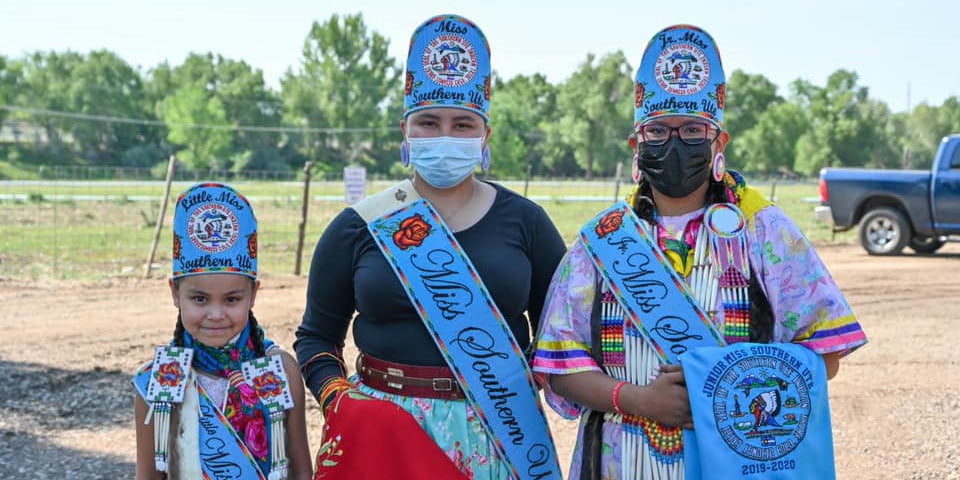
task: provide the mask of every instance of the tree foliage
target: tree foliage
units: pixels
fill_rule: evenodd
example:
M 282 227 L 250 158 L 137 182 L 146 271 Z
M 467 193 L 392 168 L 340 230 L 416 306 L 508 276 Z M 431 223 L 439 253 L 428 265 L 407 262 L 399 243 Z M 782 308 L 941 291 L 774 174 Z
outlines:
M 306 33 L 298 67 L 287 71 L 276 89 L 266 83 L 260 70 L 240 60 L 230 59 L 213 52 L 191 54 L 179 64 L 162 63 L 143 72 L 110 51 L 76 52 L 34 52 L 15 58 L 0 55 L 0 120 L 14 139 L 0 148 L 9 158 L 26 153 L 38 163 L 150 167 L 164 163 L 170 153 L 179 153 L 185 167 L 196 171 L 299 170 L 307 159 L 334 176 L 349 164 L 366 165 L 372 175 L 408 175 L 397 163 L 403 100 L 401 79 L 402 65 L 388 55 L 389 40 L 368 28 L 360 15 L 336 15 L 313 23 Z M 783 93 L 763 74 L 734 70 L 728 74 L 725 126 L 731 137 L 726 153 L 729 166 L 754 176 L 815 175 L 825 166 L 888 168 L 928 168 L 944 135 L 960 132 L 960 97 L 947 98 L 941 105 L 920 104 L 908 112 L 896 112 L 870 95 L 854 71 L 836 70 L 821 84 L 798 78 Z M 542 74 L 520 75 L 507 79 L 494 75 L 491 109 L 492 175 L 497 178 L 520 178 L 528 175 L 588 178 L 613 175 L 618 164 L 629 165 L 631 153 L 625 141 L 633 126 L 633 71 L 622 51 L 604 55 L 588 55 L 576 72 L 562 82 L 550 83 Z
M 490 143 L 492 162 L 491 173 L 500 176 L 517 178 L 528 174 L 532 175 L 542 172 L 544 168 L 542 161 L 546 124 L 557 115 L 557 90 L 540 73 L 532 76 L 519 75 L 507 81 L 495 76 L 492 94 L 496 106 L 491 113 L 491 123 L 494 127 Z
M 633 94 L 632 69 L 621 51 L 597 59 L 593 54 L 589 54 L 581 66 L 559 89 L 557 101 L 560 113 L 557 128 L 548 130 L 553 134 L 552 140 L 568 145 L 572 150 L 577 163 L 585 172 L 585 177 L 590 180 L 596 173 L 611 174 L 616 164 L 625 161 L 631 157 L 627 139 L 632 129 L 633 107 Z
M 374 132 L 307 135 L 304 143 L 308 157 L 321 159 L 328 169 L 339 169 L 348 164 L 377 165 L 380 157 L 393 150 L 387 145 L 391 140 L 399 144 L 399 136 L 395 133 L 388 135 L 389 128 L 397 126 L 400 117 L 386 118 L 383 114 L 384 107 L 402 102 L 400 95 L 400 67 L 388 53 L 389 40 L 375 32 L 369 32 L 361 14 L 344 16 L 334 15 L 325 22 L 314 22 L 303 45 L 301 70 L 296 73 L 288 71 L 281 83 L 287 123 L 306 127 L 320 127 L 344 130 L 362 128 L 382 129 Z
M 224 170 L 229 168 L 231 133 L 222 101 L 218 98 L 210 95 L 199 86 L 182 86 L 177 92 L 166 97 L 158 106 L 158 113 L 168 126 L 169 130 L 168 138 L 171 143 L 184 146 L 177 154 L 186 165 L 193 170 Z M 209 125 L 223 128 L 197 128 L 198 125 Z

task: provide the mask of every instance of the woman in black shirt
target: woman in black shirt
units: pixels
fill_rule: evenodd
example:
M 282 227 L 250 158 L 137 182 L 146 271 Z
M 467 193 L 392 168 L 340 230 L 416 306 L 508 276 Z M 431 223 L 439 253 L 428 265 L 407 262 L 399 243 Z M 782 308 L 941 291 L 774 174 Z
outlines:
M 542 207 L 497 184 L 474 178 L 475 167 L 489 168 L 488 138 L 492 130 L 488 123 L 490 82 L 489 50 L 480 30 L 463 17 L 439 16 L 426 21 L 414 34 L 407 64 L 404 119 L 399 123 L 405 139 L 401 149 L 404 165 L 414 164 L 413 179 L 341 212 L 326 229 L 316 247 L 311 266 L 304 319 L 296 333 L 295 347 L 307 386 L 321 404 L 329 421 L 317 468 L 343 468 L 349 461 L 331 454 L 347 443 L 331 444 L 330 416 L 344 392 L 361 392 L 367 396 L 390 401 L 407 411 L 461 472 L 472 478 L 509 478 L 509 468 L 503 465 L 436 343 L 368 229 L 369 210 L 384 210 L 383 202 L 402 202 L 408 194 L 426 198 L 442 218 L 475 268 L 522 351 L 526 353 L 537 326 L 549 281 L 566 248 L 561 237 Z M 358 374 L 349 379 L 342 352 L 352 318 L 354 342 L 359 349 Z M 369 456 L 365 465 L 353 467 L 349 474 L 358 475 L 358 468 L 376 468 Z M 392 452 L 414 444 L 405 433 L 404 445 L 394 445 Z M 394 479 L 399 467 L 387 464 Z M 412 461 L 424 463 L 422 450 Z

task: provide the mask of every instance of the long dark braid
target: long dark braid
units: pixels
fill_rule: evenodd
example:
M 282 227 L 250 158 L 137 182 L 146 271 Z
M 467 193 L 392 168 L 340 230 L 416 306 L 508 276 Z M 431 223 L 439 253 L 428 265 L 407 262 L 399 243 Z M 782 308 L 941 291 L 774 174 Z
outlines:
M 253 344 L 255 353 L 257 358 L 265 356 L 264 337 L 264 332 L 259 326 L 258 322 L 251 309 L 249 316 L 249 320 L 251 332 L 251 337 Z
M 773 337 L 773 330 L 774 314 L 768 299 L 764 293 L 752 264 L 751 265 L 752 274 L 751 274 L 748 288 L 750 304 L 750 319 L 749 338 L 751 342 L 760 343 L 769 343 Z M 646 177 L 642 177 L 638 186 L 638 192 L 634 200 L 633 208 L 638 217 L 654 225 L 655 204 L 651 187 Z M 728 188 L 723 182 L 710 178 L 706 198 L 706 206 L 729 201 L 727 192 Z
M 184 336 L 185 329 L 182 320 L 180 312 L 178 311 L 177 321 L 174 333 L 174 345 L 178 347 L 183 347 L 185 343 Z

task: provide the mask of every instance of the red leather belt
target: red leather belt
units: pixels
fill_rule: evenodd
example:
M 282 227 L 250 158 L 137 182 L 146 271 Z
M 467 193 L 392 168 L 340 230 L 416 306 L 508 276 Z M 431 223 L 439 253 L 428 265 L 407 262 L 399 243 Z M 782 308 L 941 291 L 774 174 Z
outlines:
M 372 388 L 388 393 L 397 394 L 410 397 L 431 398 L 449 400 L 460 400 L 465 398 L 464 394 L 452 372 L 448 367 L 418 366 L 390 362 L 373 357 L 362 352 L 357 358 L 357 370 L 363 383 Z

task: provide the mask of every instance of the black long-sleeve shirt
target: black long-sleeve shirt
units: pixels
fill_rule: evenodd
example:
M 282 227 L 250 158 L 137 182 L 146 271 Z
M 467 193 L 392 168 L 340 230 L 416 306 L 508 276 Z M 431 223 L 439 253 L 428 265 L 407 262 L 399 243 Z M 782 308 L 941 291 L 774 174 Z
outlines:
M 350 207 L 336 216 L 323 233 L 315 249 L 309 274 L 306 306 L 302 322 L 297 331 L 294 346 L 301 366 L 316 354 L 343 348 L 350 321 L 357 312 L 353 327 L 354 342 L 360 350 L 380 359 L 414 365 L 443 366 L 445 361 L 412 305 L 389 264 L 375 244 L 363 219 Z M 496 197 L 490 210 L 474 226 L 453 234 L 471 260 L 511 329 L 520 347 L 525 350 L 530 343 L 531 333 L 536 331 L 546 292 L 553 273 L 565 251 L 565 245 L 557 230 L 541 206 L 497 184 L 492 184 L 496 189 Z M 325 379 L 342 373 L 336 362 L 326 355 L 311 363 L 303 374 L 307 386 L 317 397 Z

